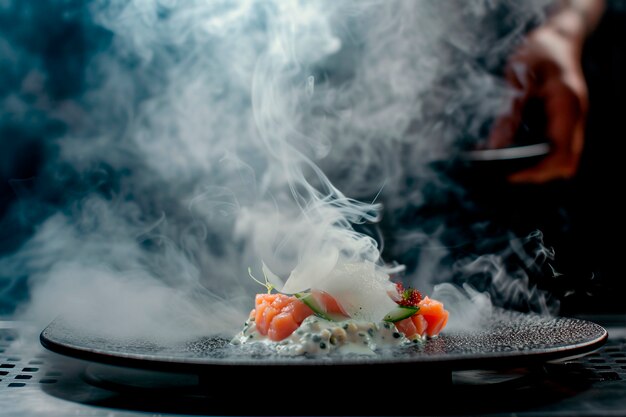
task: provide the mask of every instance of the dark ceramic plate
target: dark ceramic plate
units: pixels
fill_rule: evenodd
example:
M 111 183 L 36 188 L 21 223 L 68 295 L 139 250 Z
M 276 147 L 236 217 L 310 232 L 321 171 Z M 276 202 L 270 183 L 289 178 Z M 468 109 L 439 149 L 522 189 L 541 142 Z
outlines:
M 505 367 L 524 367 L 586 354 L 601 347 L 607 339 L 607 330 L 592 322 L 569 318 L 555 318 L 498 311 L 480 325 L 480 330 L 457 332 L 444 332 L 437 338 L 431 339 L 424 343 L 398 348 L 389 354 L 373 356 L 344 356 L 318 358 L 296 357 L 284 357 L 273 355 L 267 348 L 260 346 L 253 348 L 229 345 L 226 338 L 209 337 L 184 343 L 165 344 L 147 340 L 118 339 L 104 338 L 91 331 L 78 330 L 59 317 L 41 332 L 40 340 L 44 347 L 64 355 L 105 364 L 162 371 L 217 375 L 224 372 L 231 376 L 249 377 L 252 372 L 265 372 L 263 368 L 273 372 L 281 372 L 286 376 L 291 372 L 305 372 L 311 376 L 316 373 L 341 372 L 360 369 L 393 373 L 396 369 L 411 367 L 418 371 L 437 369 L 448 371 L 464 369 L 493 369 Z

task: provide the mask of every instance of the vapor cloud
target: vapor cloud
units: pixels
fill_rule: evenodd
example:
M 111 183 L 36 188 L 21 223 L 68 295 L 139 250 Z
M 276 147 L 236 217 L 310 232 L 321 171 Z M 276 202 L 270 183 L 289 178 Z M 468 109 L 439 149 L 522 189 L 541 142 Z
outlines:
M 353 228 L 385 218 L 396 239 L 395 252 L 406 257 L 417 244 L 438 241 L 439 233 L 421 224 L 402 224 L 403 212 L 424 205 L 433 191 L 453 186 L 431 167 L 433 162 L 450 160 L 463 143 L 480 141 L 487 123 L 504 111 L 514 93 L 497 72 L 531 23 L 541 20 L 547 1 L 451 2 L 369 0 L 365 1 L 156 1 L 24 2 L 0 1 L 0 17 L 9 24 L 0 29 L 0 53 L 5 73 L 0 98 L 3 148 L 13 138 L 35 137 L 43 159 L 33 178 L 11 178 L 13 195 L 2 222 L 13 227 L 16 244 L 6 246 L 0 260 L 0 298 L 6 310 L 44 326 L 59 313 L 124 334 L 157 334 L 177 338 L 235 331 L 251 307 L 253 294 L 260 289 L 247 276 L 247 267 L 260 271 L 261 259 L 282 277 L 302 263 L 323 270 L 324 262 L 336 258 L 343 262 L 371 262 L 382 268 L 380 240 Z M 410 270 L 406 279 L 431 290 L 434 273 L 443 271 L 443 254 Z M 439 281 L 453 276 L 439 273 Z

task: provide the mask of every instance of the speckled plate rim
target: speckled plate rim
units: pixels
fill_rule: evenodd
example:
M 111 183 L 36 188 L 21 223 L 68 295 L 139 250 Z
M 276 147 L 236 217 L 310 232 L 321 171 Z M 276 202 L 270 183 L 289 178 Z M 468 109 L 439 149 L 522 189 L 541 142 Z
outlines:
M 161 356 L 149 354 L 114 352 L 87 346 L 66 343 L 55 338 L 54 328 L 59 319 L 52 322 L 40 333 L 40 342 L 46 349 L 59 354 L 77 359 L 111 365 L 142 369 L 172 372 L 204 373 L 224 369 L 224 367 L 237 368 L 243 371 L 265 367 L 286 368 L 297 368 L 318 366 L 338 368 L 346 368 L 368 366 L 414 365 L 419 367 L 452 370 L 477 369 L 492 369 L 508 367 L 521 367 L 550 362 L 556 362 L 573 357 L 583 356 L 601 348 L 608 338 L 608 331 L 598 324 L 585 320 L 570 318 L 559 318 L 565 320 L 574 321 L 593 329 L 596 334 L 584 341 L 564 345 L 497 352 L 461 353 L 442 353 L 438 355 L 355 357 L 339 360 L 331 358 L 295 358 L 285 357 L 222 359 L 217 358 Z

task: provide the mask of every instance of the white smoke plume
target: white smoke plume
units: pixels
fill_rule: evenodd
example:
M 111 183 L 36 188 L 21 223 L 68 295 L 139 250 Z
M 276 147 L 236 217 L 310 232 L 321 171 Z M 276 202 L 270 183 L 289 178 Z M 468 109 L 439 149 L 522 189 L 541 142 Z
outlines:
M 17 129 L 27 125 L 33 112 L 64 127 L 47 136 L 42 168 L 30 187 L 13 181 L 18 198 L 5 216 L 26 223 L 29 237 L 0 258 L 3 303 L 16 307 L 16 315 L 44 325 L 62 313 L 122 334 L 161 334 L 178 338 L 236 331 L 252 305 L 252 295 L 260 289 L 246 276 L 248 266 L 259 272 L 262 260 L 283 277 L 304 264 L 312 277 L 326 272 L 338 262 L 369 262 L 383 269 L 379 241 L 354 229 L 354 225 L 379 222 L 383 208 L 392 228 L 400 224 L 393 219 L 408 207 L 420 207 L 428 198 L 425 188 L 444 189 L 452 185 L 431 169 L 431 162 L 452 160 L 462 141 L 480 141 L 486 123 L 503 113 L 515 92 L 501 79 L 496 70 L 520 41 L 528 27 L 541 19 L 548 1 L 343 1 L 107 1 L 77 4 L 54 3 L 63 16 L 83 28 L 84 41 L 66 45 L 82 49 L 76 91 L 60 99 L 49 91 L 54 78 L 47 63 L 17 40 L 15 33 L 0 33 L 0 51 L 23 76 L 14 90 L 2 90 L 2 108 Z M 438 235 L 415 223 L 396 235 L 401 252 Z M 421 259 L 409 279 L 432 290 L 433 274 L 443 268 L 436 258 Z M 0 10 L 6 15 L 40 7 L 36 2 L 3 1 Z M 27 299 L 16 300 L 14 288 L 24 286 Z

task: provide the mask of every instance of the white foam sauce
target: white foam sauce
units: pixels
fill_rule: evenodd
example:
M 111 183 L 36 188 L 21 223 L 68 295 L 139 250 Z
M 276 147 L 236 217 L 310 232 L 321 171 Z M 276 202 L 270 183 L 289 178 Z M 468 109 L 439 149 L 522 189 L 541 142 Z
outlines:
M 341 354 L 357 354 L 374 355 L 379 351 L 394 347 L 421 341 L 419 337 L 412 341 L 405 337 L 392 323 L 382 322 L 368 322 L 349 320 L 338 322 L 327 321 L 316 316 L 308 316 L 297 330 L 284 340 L 276 342 L 272 341 L 266 336 L 260 334 L 257 330 L 253 318 L 246 322 L 244 329 L 232 339 L 231 344 L 264 343 L 272 347 L 279 354 L 291 356 L 306 355 L 324 355 L 334 352 Z

